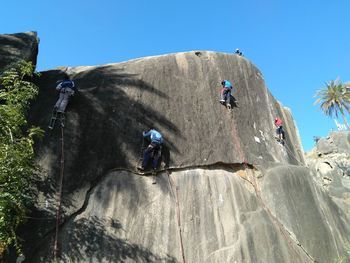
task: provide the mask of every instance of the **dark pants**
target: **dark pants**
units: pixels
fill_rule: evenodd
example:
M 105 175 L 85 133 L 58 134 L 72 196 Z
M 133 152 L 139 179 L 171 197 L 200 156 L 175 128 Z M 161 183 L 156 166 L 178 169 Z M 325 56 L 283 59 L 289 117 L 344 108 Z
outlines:
M 151 158 L 152 160 L 152 167 L 153 169 L 157 169 L 159 158 L 160 160 L 161 152 L 161 145 L 153 142 L 150 143 L 150 144 L 144 152 L 142 164 L 142 166 L 145 170 L 150 160 Z
M 226 105 L 230 104 L 231 96 L 231 89 L 227 88 L 223 88 L 221 94 L 221 100 L 225 101 Z
M 283 129 L 283 126 L 279 126 L 276 130 L 276 132 L 280 139 L 285 139 L 285 133 Z

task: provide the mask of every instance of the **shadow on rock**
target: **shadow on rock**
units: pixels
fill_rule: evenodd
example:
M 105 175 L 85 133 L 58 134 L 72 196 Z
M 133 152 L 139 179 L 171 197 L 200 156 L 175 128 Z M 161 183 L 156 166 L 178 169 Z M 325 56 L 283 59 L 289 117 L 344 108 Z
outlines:
M 142 80 L 138 79 L 136 74 L 130 74 L 111 66 L 103 66 L 72 75 L 66 70 L 60 69 L 44 72 L 35 82 L 40 88 L 39 96 L 30 111 L 30 123 L 46 129 L 51 115 L 51 110 L 58 97 L 55 87 L 65 74 L 70 75 L 80 90 L 67 107 L 65 127 L 62 131 L 59 125 L 51 132 L 47 132 L 45 137 L 36 144 L 36 151 L 37 159 L 42 169 L 41 174 L 41 180 L 38 184 L 38 190 L 43 193 L 44 198 L 54 203 L 62 166 L 61 155 L 62 137 L 64 144 L 64 164 L 62 201 L 63 207 L 78 211 L 81 205 L 86 207 L 89 197 L 88 193 L 103 180 L 110 170 L 117 168 L 135 170 L 140 154 L 140 140 L 143 131 L 154 125 L 170 133 L 180 136 L 178 128 L 160 113 L 142 104 L 141 95 L 146 92 L 154 94 L 161 99 L 167 99 L 167 95 Z M 55 203 L 46 211 L 42 210 L 32 211 L 36 218 L 46 218 L 46 221 L 30 220 L 28 224 L 29 229 L 23 228 L 23 235 L 32 237 L 25 240 L 31 240 L 28 249 L 35 250 L 39 243 L 33 240 L 39 240 L 46 236 L 50 236 L 54 229 L 55 215 Z M 174 144 L 167 142 L 167 152 L 178 151 Z M 132 190 L 133 178 L 129 178 L 130 182 L 121 191 L 127 191 Z M 135 95 L 127 92 L 130 88 L 139 92 Z M 167 155 L 167 166 L 171 162 L 169 153 Z M 62 212 L 64 218 L 68 216 L 70 212 Z M 72 195 L 77 195 L 78 201 L 73 199 Z M 119 239 L 121 248 L 123 243 Z M 84 231 L 79 229 L 75 231 Z
M 102 220 L 96 217 L 87 219 L 83 218 L 68 224 L 65 233 L 65 228 L 61 230 L 61 234 L 59 238 L 59 251 L 58 256 L 62 262 L 86 262 L 91 260 L 93 262 L 124 262 L 128 261 L 139 262 L 178 262 L 175 258 L 168 255 L 159 255 L 137 244 L 128 243 L 126 239 L 119 238 L 118 235 L 125 231 L 119 221 L 110 219 L 106 220 Z M 26 262 L 51 262 L 53 259 L 53 250 L 52 246 L 45 249 L 41 248 Z M 46 246 L 54 242 L 45 242 Z

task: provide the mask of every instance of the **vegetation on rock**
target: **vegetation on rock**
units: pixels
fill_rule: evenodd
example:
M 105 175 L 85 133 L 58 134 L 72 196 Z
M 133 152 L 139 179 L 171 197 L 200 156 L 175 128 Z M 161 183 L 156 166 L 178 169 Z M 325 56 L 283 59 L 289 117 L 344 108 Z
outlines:
M 39 88 L 30 81 L 35 74 L 34 67 L 30 62 L 21 61 L 12 65 L 0 75 L 0 259 L 6 249 L 10 247 L 15 247 L 18 253 L 22 252 L 19 240 L 16 234 L 16 230 L 19 225 L 25 221 L 25 216 L 28 206 L 32 200 L 33 194 L 30 188 L 35 172 L 33 144 L 35 135 L 42 135 L 43 131 L 36 127 L 28 127 L 26 116 L 30 103 L 36 96 Z

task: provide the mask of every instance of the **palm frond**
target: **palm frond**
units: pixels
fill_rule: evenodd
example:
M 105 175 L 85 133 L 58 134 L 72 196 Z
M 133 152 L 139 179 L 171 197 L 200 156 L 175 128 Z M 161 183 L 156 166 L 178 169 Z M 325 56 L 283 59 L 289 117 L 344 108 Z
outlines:
M 350 108 L 350 91 L 346 86 L 342 84 L 339 78 L 335 79 L 325 83 L 325 87 L 321 89 L 317 90 L 314 97 L 318 97 L 314 103 L 314 104 L 320 104 L 320 107 L 324 114 L 330 117 L 334 116 L 338 117 L 338 113 L 340 112 L 344 115 L 344 109 L 349 112 Z

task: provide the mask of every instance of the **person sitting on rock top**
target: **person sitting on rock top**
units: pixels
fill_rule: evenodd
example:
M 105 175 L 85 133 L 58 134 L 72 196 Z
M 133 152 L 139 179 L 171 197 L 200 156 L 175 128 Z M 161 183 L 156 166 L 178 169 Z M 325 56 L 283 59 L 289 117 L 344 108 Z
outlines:
M 242 56 L 243 55 L 241 51 L 237 48 L 235 51 L 235 55 L 236 54 L 240 56 Z
M 142 165 L 138 168 L 139 170 L 144 171 L 149 163 L 150 159 L 152 159 L 152 169 L 155 171 L 157 169 L 159 160 L 161 155 L 161 151 L 163 140 L 161 133 L 156 130 L 152 127 L 149 131 L 145 132 L 143 132 L 143 137 L 149 140 L 151 142 L 150 143 L 144 152 L 143 155 Z
M 220 103 L 224 105 L 226 104 L 226 107 L 229 109 L 231 109 L 231 102 L 230 104 L 231 98 L 231 94 L 232 86 L 231 82 L 227 80 L 223 80 L 221 83 L 222 86 L 221 93 Z
M 54 111 L 56 111 L 59 113 L 64 113 L 67 105 L 70 99 L 70 97 L 74 95 L 77 90 L 75 86 L 75 83 L 67 76 L 65 76 L 63 81 L 62 81 L 57 85 L 56 90 L 59 91 L 59 98 L 56 103 L 54 107 Z
M 275 126 L 277 127 L 276 131 L 277 137 L 278 135 L 278 140 L 283 143 L 283 142 L 285 138 L 285 133 L 283 129 L 282 122 L 282 120 L 280 118 L 276 117 L 274 121 Z

